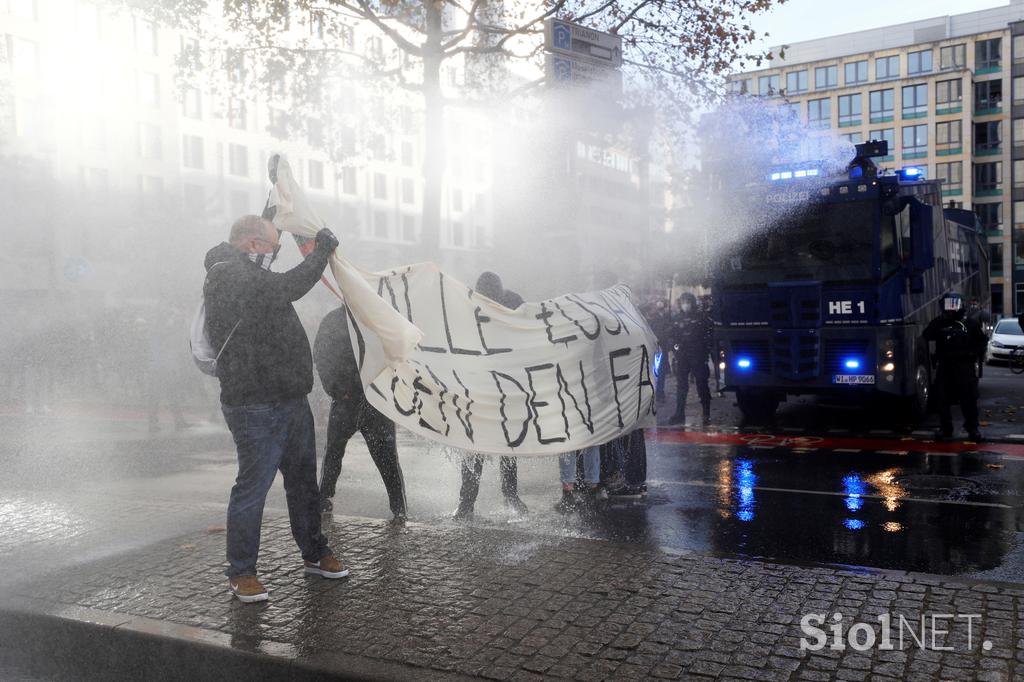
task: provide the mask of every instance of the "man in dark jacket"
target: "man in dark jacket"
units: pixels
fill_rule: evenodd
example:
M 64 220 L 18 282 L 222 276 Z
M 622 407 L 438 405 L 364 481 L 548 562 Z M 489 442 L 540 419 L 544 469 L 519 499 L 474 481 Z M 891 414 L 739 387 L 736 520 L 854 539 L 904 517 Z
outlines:
M 229 241 L 210 249 L 205 260 L 207 275 L 204 287 L 207 332 L 213 347 L 221 349 L 216 371 L 220 381 L 222 411 L 237 448 L 238 472 L 228 505 L 226 534 L 229 588 L 242 602 L 266 601 L 267 591 L 255 576 L 265 499 L 279 468 L 282 473 L 293 537 L 301 551 L 305 572 L 328 578 L 342 578 L 349 571 L 333 556 L 321 531 L 316 471 L 316 453 L 313 417 L 306 397 L 313 387 L 312 362 L 307 336 L 292 305 L 316 284 L 338 242 L 330 230 L 321 230 L 316 237 L 316 247 L 297 267 L 280 274 L 269 269 L 280 247 L 279 233 L 270 222 L 256 215 L 246 215 L 232 225 Z
M 987 340 L 977 320 L 965 316 L 962 297 L 956 293 L 945 293 L 941 299 L 942 309 L 940 315 L 931 321 L 923 333 L 925 340 L 936 344 L 935 357 L 936 373 L 934 381 L 935 393 L 934 398 L 938 406 L 940 418 L 940 438 L 951 438 L 953 434 L 951 405 L 959 401 L 964 419 L 964 426 L 970 440 L 977 442 L 983 438 L 979 430 L 977 401 L 978 395 L 978 378 L 976 372 L 976 363 L 983 362 L 987 344 Z
M 708 383 L 709 377 L 708 360 L 712 343 L 713 327 L 711 319 L 698 308 L 693 294 L 683 293 L 679 298 L 679 311 L 673 322 L 670 334 L 670 338 L 675 355 L 673 361 L 677 382 L 676 409 L 669 422 L 671 424 L 682 424 L 685 420 L 685 406 L 688 393 L 689 376 L 693 376 L 702 407 L 702 421 L 705 426 L 710 420 L 710 404 L 711 398 Z
M 403 523 L 406 517 L 406 503 L 403 479 L 397 453 L 394 423 L 370 405 L 365 396 L 350 338 L 344 305 L 327 314 L 321 323 L 314 342 L 314 360 L 323 388 L 332 399 L 328 427 L 326 448 L 320 483 L 320 503 L 322 512 L 330 512 L 333 508 L 332 500 L 340 473 L 347 443 L 357 431 L 362 434 L 372 459 L 379 471 L 388 495 L 394 523 Z
M 455 519 L 466 519 L 472 516 L 476 499 L 479 492 L 479 484 L 483 467 L 483 457 L 479 455 L 470 455 L 463 459 L 461 470 L 462 482 L 460 490 L 460 503 L 454 515 Z M 528 509 L 517 494 L 517 460 L 513 457 L 501 456 L 500 461 L 501 487 L 507 507 L 516 515 L 526 514 Z M 476 291 L 508 308 L 513 310 L 522 305 L 523 299 L 519 294 L 505 289 L 499 276 L 492 272 L 484 272 L 479 277 L 475 286 Z

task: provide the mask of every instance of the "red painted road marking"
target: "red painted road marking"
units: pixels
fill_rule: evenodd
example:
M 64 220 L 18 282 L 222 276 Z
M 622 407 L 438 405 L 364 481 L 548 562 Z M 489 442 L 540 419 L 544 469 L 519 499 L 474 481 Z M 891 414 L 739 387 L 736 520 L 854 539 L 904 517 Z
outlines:
M 648 429 L 647 437 L 659 442 L 701 445 L 727 445 L 764 447 L 778 447 L 794 449 L 854 449 L 859 450 L 952 453 L 973 452 L 994 453 L 1013 458 L 1024 458 L 1024 444 L 1006 443 L 931 442 L 912 439 L 888 439 L 848 437 L 836 438 L 825 436 L 797 436 L 774 434 L 726 433 L 656 429 Z

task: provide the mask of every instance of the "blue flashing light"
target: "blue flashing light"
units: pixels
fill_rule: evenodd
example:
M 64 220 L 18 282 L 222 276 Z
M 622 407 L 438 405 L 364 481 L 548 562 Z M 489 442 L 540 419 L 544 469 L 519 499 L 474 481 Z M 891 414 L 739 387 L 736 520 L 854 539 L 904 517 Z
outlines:
M 864 176 L 864 168 L 861 166 L 855 166 L 849 170 L 849 178 L 852 179 L 860 178 Z
M 757 476 L 754 472 L 752 460 L 737 460 L 737 467 L 736 476 L 739 494 L 737 514 L 737 518 L 745 523 L 754 520 L 755 498 L 755 487 L 757 483 Z
M 770 181 L 789 180 L 796 178 L 802 179 L 812 177 L 818 177 L 821 173 L 820 169 L 816 168 L 811 168 L 804 167 L 800 168 L 780 169 L 770 173 L 769 177 Z
M 843 480 L 844 492 L 846 493 L 846 497 L 844 501 L 847 509 L 852 512 L 858 512 L 863 506 L 863 496 L 866 492 L 866 486 L 859 476 L 855 474 L 847 475 Z
M 745 370 L 749 370 L 752 366 L 752 361 L 748 358 L 742 357 L 737 360 L 736 365 L 738 369 Z
M 846 369 L 851 370 L 857 370 L 861 368 L 861 363 L 859 359 L 855 358 L 849 358 L 844 361 L 843 365 Z
M 923 168 L 911 166 L 909 167 L 904 167 L 900 172 L 901 179 L 906 180 L 921 180 L 925 179 L 925 172 Z
M 664 359 L 663 351 L 659 350 L 654 354 L 653 361 L 653 371 L 655 376 L 660 378 L 662 371 Z
M 847 529 L 854 530 L 859 530 L 865 528 L 865 522 L 861 520 L 857 519 L 844 519 L 844 525 Z

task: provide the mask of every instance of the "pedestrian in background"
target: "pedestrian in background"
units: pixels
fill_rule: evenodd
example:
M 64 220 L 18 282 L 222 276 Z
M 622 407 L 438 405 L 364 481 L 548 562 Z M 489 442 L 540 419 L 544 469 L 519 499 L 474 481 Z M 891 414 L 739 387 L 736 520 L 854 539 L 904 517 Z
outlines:
M 372 459 L 380 474 L 387 492 L 394 523 L 404 523 L 406 516 L 406 500 L 403 478 L 397 455 L 395 424 L 369 404 L 362 385 L 349 333 L 346 306 L 341 306 L 326 315 L 320 325 L 314 343 L 314 360 L 323 387 L 332 400 L 328 424 L 326 448 L 319 486 L 321 512 L 328 513 L 332 511 L 337 481 L 340 475 L 347 443 L 357 431 L 362 434 Z
M 307 397 L 313 386 L 313 370 L 308 338 L 292 305 L 317 283 L 339 241 L 325 228 L 316 235 L 316 246 L 299 265 L 281 274 L 270 269 L 280 247 L 279 234 L 271 222 L 253 214 L 238 218 L 231 228 L 229 240 L 213 248 L 206 254 L 204 295 L 207 334 L 213 347 L 221 349 L 217 365 L 223 415 L 236 445 L 239 469 L 228 503 L 226 536 L 229 588 L 243 603 L 267 600 L 269 594 L 256 576 L 262 518 L 266 497 L 279 468 L 282 473 L 293 538 L 301 551 L 305 572 L 328 578 L 344 578 L 349 571 L 334 557 L 322 532 L 316 473 L 316 453 L 314 423 Z

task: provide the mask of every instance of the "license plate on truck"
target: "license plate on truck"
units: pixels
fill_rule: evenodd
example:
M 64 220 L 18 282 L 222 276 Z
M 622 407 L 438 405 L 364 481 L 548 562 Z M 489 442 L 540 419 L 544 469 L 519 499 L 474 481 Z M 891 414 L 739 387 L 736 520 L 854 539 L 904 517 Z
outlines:
M 859 385 L 868 384 L 875 385 L 875 376 L 873 375 L 833 375 L 833 384 L 855 384 Z

